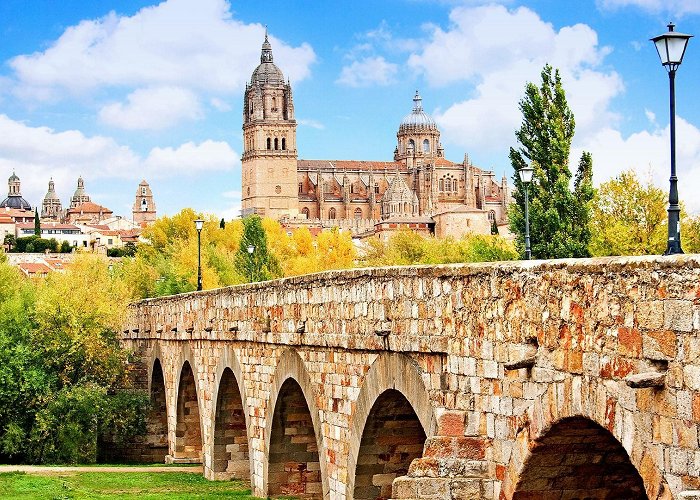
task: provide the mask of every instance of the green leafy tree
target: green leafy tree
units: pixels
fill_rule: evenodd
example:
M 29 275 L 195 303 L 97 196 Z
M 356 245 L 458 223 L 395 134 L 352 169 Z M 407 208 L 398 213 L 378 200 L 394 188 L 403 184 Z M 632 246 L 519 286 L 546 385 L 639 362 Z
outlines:
M 589 249 L 594 256 L 619 255 L 635 255 L 662 254 L 666 247 L 667 228 L 666 224 L 667 214 L 666 210 L 667 194 L 650 182 L 643 184 L 632 169 L 602 184 L 599 188 L 594 201 L 591 220 L 592 236 Z
M 6 234 L 3 241 L 4 244 L 7 248 L 8 252 L 11 252 L 16 246 L 16 237 L 12 234 Z
M 39 216 L 37 207 L 36 209 L 35 207 L 34 222 L 34 235 L 38 237 L 42 236 L 41 235 L 41 228 Z
M 276 278 L 282 276 L 282 272 L 278 260 L 268 249 L 267 237 L 260 217 L 256 215 L 253 215 L 243 218 L 243 232 L 240 242 L 238 251 L 235 256 L 235 266 L 240 275 L 246 277 L 248 281 L 253 282 L 264 281 Z M 252 252 L 248 251 L 252 248 Z
M 509 158 L 514 169 L 515 202 L 509 209 L 509 222 L 511 230 L 517 235 L 517 244 L 520 251 L 524 249 L 525 222 L 524 217 L 524 188 L 517 173 L 529 164 L 534 170 L 533 181 L 529 187 L 529 213 L 532 256 L 536 258 L 551 258 L 584 257 L 589 255 L 588 246 L 590 235 L 588 224 L 591 201 L 594 193 L 591 182 L 592 170 L 592 161 L 590 153 L 584 153 L 578 166 L 573 192 L 570 188 L 571 172 L 569 168 L 569 155 L 575 128 L 574 116 L 568 105 L 558 70 L 546 65 L 541 73 L 542 82 L 540 88 L 533 83 L 526 84 L 525 95 L 519 105 L 524 118 L 520 128 L 515 134 L 519 145 L 517 149 L 510 148 Z

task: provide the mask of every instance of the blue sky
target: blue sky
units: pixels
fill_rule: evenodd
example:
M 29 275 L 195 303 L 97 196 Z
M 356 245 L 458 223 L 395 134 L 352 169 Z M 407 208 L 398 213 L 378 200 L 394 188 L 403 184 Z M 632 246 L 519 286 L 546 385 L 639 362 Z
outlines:
M 572 157 L 574 163 L 583 149 L 593 152 L 595 182 L 600 183 L 631 167 L 666 190 L 668 175 L 668 79 L 649 38 L 663 32 L 671 19 L 681 32 L 700 34 L 700 0 L 517 0 L 497 2 L 397 0 L 228 2 L 223 0 L 91 0 L 2 0 L 0 8 L 0 175 L 8 178 L 14 168 L 22 180 L 23 195 L 33 204 L 39 204 L 52 176 L 64 205 L 68 202 L 80 174 L 92 199 L 123 215 L 129 215 L 138 183 L 143 177 L 151 183 L 159 213 L 173 214 L 185 205 L 231 219 L 240 207 L 241 112 L 243 88 L 258 62 L 266 24 L 269 31 L 275 62 L 293 83 L 300 158 L 391 160 L 399 122 L 411 109 L 413 93 L 419 89 L 426 110 L 437 119 L 447 157 L 460 162 L 466 152 L 475 164 L 512 177 L 507 155 L 521 118 L 517 105 L 527 81 L 536 81 L 545 62 L 560 68 L 577 124 Z M 693 212 L 700 212 L 700 103 L 696 97 L 700 73 L 700 41 L 692 40 L 677 78 L 678 158 L 681 197 Z

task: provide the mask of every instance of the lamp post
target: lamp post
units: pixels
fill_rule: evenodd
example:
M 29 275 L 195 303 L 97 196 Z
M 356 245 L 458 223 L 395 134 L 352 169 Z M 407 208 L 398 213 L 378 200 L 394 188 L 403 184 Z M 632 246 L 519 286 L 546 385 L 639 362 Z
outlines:
M 672 23 L 668 23 L 668 32 L 650 39 L 654 42 L 662 64 L 667 70 L 669 75 L 670 95 L 670 132 L 671 154 L 671 171 L 668 216 L 668 242 L 665 255 L 682 254 L 680 228 L 680 209 L 678 195 L 676 168 L 675 114 L 675 74 L 682 61 L 688 42 L 692 35 L 683 34 L 674 31 L 675 25 Z
M 518 171 L 520 179 L 524 187 L 525 201 L 525 259 L 530 261 L 531 257 L 530 235 L 529 230 L 529 195 L 528 188 L 533 176 L 534 169 L 530 166 L 527 166 L 522 168 Z
M 250 282 L 253 282 L 253 274 L 254 270 L 253 265 L 253 254 L 255 250 L 255 246 L 253 245 L 248 245 L 247 247 L 247 251 L 249 255 L 250 265 Z
M 194 221 L 195 225 L 198 235 L 198 270 L 197 287 L 197 291 L 201 291 L 203 287 L 202 286 L 202 280 L 201 257 L 201 232 L 203 228 L 204 220 L 198 219 Z

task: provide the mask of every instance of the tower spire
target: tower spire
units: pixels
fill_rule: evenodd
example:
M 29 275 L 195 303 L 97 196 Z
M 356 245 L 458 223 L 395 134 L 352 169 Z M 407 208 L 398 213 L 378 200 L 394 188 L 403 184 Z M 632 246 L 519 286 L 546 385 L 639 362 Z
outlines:
M 261 60 L 260 58 L 261 63 L 273 63 L 273 57 L 272 52 L 271 45 L 268 38 L 268 31 L 266 25 L 265 32 L 265 38 L 263 44 L 262 43 Z

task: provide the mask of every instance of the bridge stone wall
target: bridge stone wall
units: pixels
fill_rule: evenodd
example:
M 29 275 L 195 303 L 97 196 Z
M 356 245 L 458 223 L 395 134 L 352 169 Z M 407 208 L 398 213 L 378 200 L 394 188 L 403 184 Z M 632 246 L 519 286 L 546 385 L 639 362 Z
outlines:
M 700 489 L 700 450 L 697 439 L 700 416 L 700 256 L 678 256 L 545 261 L 345 270 L 143 301 L 130 306 L 122 341 L 135 352 L 134 370 L 148 380 L 153 395 L 165 393 L 170 461 L 192 460 L 192 450 L 177 449 L 177 443 L 195 436 L 202 440 L 201 457 L 207 478 L 217 479 L 244 474 L 257 495 L 288 493 L 307 498 L 522 498 L 673 498 L 688 490 Z M 182 403 L 188 369 L 194 374 L 200 433 L 182 430 Z M 233 417 L 222 418 L 222 406 L 245 420 L 247 436 Z M 281 438 L 295 446 L 280 446 Z

